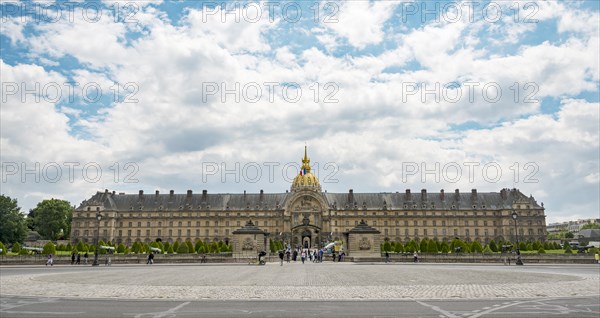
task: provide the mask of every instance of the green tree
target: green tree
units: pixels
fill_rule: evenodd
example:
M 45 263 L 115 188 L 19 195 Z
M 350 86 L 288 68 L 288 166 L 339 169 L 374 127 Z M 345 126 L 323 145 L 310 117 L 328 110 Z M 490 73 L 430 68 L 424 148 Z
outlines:
M 564 237 L 569 239 L 574 238 L 574 234 L 571 232 L 567 232 L 564 236 Z
M 117 250 L 116 248 L 117 253 L 121 253 L 124 254 L 126 249 L 125 245 L 122 243 L 120 243 L 117 248 Z
M 173 245 L 169 245 L 167 249 L 167 253 L 169 254 L 173 254 L 174 252 Z
M 52 253 L 50 254 L 54 254 L 56 253 L 56 249 L 54 244 L 51 242 L 49 242 L 45 244 L 43 248 L 42 253 L 46 255 Z
M 385 243 L 383 245 L 383 252 L 390 252 L 391 250 L 391 245 L 389 241 L 385 241 Z
M 419 245 L 419 250 L 423 253 L 424 253 L 428 252 L 428 248 L 429 240 L 425 238 L 425 239 L 422 240 Z
M 483 248 L 480 242 L 476 240 L 472 242 L 470 248 L 471 252 L 481 253 L 483 252 Z
M 6 255 L 7 253 L 7 252 L 6 248 L 2 242 L 0 242 L 0 246 L 1 252 L 0 250 L 0 255 Z
M 492 254 L 493 252 L 490 247 L 489 245 L 490 244 L 486 245 L 482 252 L 484 254 Z
M 31 253 L 26 249 L 22 249 L 19 251 L 19 255 L 28 255 Z
M 271 239 L 269 239 L 270 252 L 273 253 L 275 253 L 276 249 L 276 247 L 273 240 Z
M 565 248 L 564 253 L 571 254 L 572 252 L 571 248 L 569 244 L 565 244 Z
M 180 244 L 177 250 L 178 255 L 179 254 L 184 254 L 188 253 L 188 245 L 186 244 Z
M 522 251 L 526 251 L 528 250 L 527 246 L 525 242 L 520 242 L 518 247 L 520 247 L 518 248 Z
M 428 244 L 427 251 L 430 253 L 438 253 L 438 247 L 436 241 L 432 240 L 430 240 Z
M 491 240 L 489 243 L 489 247 L 492 252 L 498 252 L 498 248 L 494 240 Z
M 11 252 L 15 253 L 19 253 L 19 252 L 21 249 L 21 247 L 19 243 L 18 242 L 14 242 L 16 243 L 13 243 L 11 250 Z
M 169 247 L 171 247 L 171 244 L 169 242 L 165 242 L 164 247 L 164 251 L 168 252 L 169 254 L 168 250 L 169 252 Z M 172 253 L 171 251 L 170 253 Z
M 108 245 L 102 240 L 100 240 L 98 244 L 99 254 L 106 254 L 107 252 L 107 250 L 100 247 Z
M 190 240 L 186 240 L 185 243 L 187 245 L 188 253 L 194 253 L 195 251 L 194 246 Z M 222 243 L 221 241 L 220 243 Z
M 403 252 L 403 246 L 401 242 L 396 242 L 395 246 L 394 247 L 394 252 L 399 253 Z
M 175 241 L 175 243 L 173 245 L 173 249 L 174 251 L 178 251 L 179 249 L 180 243 L 179 241 Z
M 444 240 L 441 244 L 441 249 L 440 249 L 442 253 L 446 254 L 448 253 L 450 249 L 448 243 L 445 241 Z
M 202 240 L 198 239 L 199 240 L 196 240 L 194 247 L 194 251 L 198 252 L 201 246 L 203 246 L 203 244 Z
M 545 254 L 546 253 L 544 248 L 542 247 L 541 246 L 538 250 L 538 254 Z
M 84 243 L 80 240 L 79 240 L 76 245 L 78 251 L 84 251 Z M 87 251 L 87 248 L 85 248 L 85 251 Z
M 0 241 L 10 244 L 17 242 L 23 242 L 27 234 L 27 223 L 24 214 L 21 213 L 16 200 L 4 195 L 0 195 Z
M 542 243 L 538 240 L 536 240 L 536 241 L 532 243 L 532 246 L 533 250 L 538 250 L 543 247 Z
M 52 199 L 48 200 L 44 200 L 38 204 L 34 210 L 34 226 L 36 231 L 45 239 L 56 240 L 62 238 L 68 238 L 70 234 L 73 209 L 68 201 L 56 199 Z

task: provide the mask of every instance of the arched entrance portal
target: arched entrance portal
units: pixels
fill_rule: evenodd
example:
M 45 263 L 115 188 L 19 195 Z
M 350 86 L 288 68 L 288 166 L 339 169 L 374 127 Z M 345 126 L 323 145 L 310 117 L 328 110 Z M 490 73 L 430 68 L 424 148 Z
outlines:
M 319 241 L 320 235 L 320 228 L 313 225 L 301 225 L 292 229 L 292 239 L 293 247 L 304 248 L 310 249 L 311 248 L 318 248 Z
M 304 230 L 306 231 L 303 231 L 301 236 L 302 240 L 302 248 L 310 248 L 312 247 L 311 240 L 312 236 L 310 231 L 308 230 Z

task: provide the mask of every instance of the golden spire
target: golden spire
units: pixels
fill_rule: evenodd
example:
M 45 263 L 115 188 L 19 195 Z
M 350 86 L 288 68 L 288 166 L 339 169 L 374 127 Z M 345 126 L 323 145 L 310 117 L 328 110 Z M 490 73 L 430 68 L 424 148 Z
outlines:
M 302 169 L 305 170 L 305 173 L 310 173 L 310 160 L 307 155 L 307 147 L 305 143 L 305 152 L 304 157 L 302 160 Z

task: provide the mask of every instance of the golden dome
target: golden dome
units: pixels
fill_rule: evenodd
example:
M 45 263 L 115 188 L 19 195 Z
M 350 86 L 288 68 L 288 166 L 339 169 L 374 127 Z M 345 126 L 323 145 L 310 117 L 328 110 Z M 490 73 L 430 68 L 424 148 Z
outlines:
M 305 154 L 302 160 L 302 166 L 300 171 L 298 175 L 294 179 L 292 183 L 291 189 L 292 191 L 301 190 L 305 190 L 321 191 L 321 187 L 318 179 L 315 175 L 311 173 L 310 160 L 307 155 L 307 148 L 305 145 Z

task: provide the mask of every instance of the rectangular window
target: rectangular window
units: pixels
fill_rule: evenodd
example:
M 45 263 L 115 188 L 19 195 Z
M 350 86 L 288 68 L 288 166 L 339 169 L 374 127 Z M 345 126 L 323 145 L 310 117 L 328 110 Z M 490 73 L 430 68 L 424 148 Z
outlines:
M 141 230 L 137 230 L 137 236 L 138 238 L 141 237 Z
M 119 230 L 119 237 L 122 237 L 122 230 Z
M 178 229 L 178 237 L 181 237 L 181 229 Z
M 131 237 L 131 230 L 128 230 L 128 237 Z
M 149 237 L 150 237 L 150 231 L 148 228 L 146 231 L 146 236 Z
M 157 233 L 158 231 L 158 235 L 159 237 L 163 235 L 162 234 L 161 231 L 162 233 L 161 229 L 158 229 Z
M 458 229 L 454 229 L 454 236 L 457 237 L 458 235 Z
M 414 229 L 414 236 L 417 237 L 418 237 L 418 229 Z

